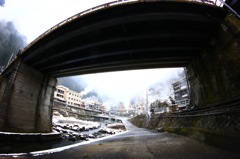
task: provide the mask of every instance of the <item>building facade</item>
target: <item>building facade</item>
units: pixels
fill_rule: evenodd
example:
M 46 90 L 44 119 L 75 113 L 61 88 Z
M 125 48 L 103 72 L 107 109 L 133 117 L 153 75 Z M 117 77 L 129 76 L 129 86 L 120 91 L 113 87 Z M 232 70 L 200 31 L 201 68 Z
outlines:
M 174 95 L 175 101 L 177 105 L 179 110 L 183 110 L 186 109 L 189 104 L 189 95 L 188 86 L 186 78 L 183 79 L 178 81 L 172 84 L 174 92 Z
M 106 106 L 105 106 L 100 102 L 97 100 L 84 100 L 82 99 L 83 95 L 83 93 L 80 93 L 73 91 L 66 87 L 61 85 L 57 85 L 59 86 L 56 86 L 56 89 L 54 93 L 54 100 L 58 102 L 60 102 L 66 105 L 67 106 L 72 106 L 81 107 L 88 110 L 92 110 L 97 111 L 106 112 L 107 110 Z
M 56 86 L 56 91 L 54 93 L 54 99 L 58 101 L 59 102 L 65 103 L 65 104 L 73 106 L 79 106 L 84 107 L 84 104 L 82 98 L 83 95 L 80 93 L 73 91 L 66 87 L 61 85 L 57 85 L 59 86 Z

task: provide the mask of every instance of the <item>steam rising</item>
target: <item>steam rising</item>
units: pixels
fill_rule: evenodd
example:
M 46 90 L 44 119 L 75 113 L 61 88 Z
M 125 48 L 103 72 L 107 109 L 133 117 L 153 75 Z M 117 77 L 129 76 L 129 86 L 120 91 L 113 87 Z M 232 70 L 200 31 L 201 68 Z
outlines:
M 13 23 L 14 22 L 8 22 L 3 20 L 1 21 L 0 22 L 0 60 L 0 67 L 6 65 L 9 59 L 12 54 L 17 54 L 19 50 L 20 50 L 26 46 L 26 38 L 18 32 Z
M 170 68 L 166 69 L 150 69 L 146 70 L 126 71 L 106 73 L 93 74 L 80 76 L 75 78 L 82 78 L 87 85 L 85 89 L 85 93 L 92 91 L 97 92 L 98 96 L 104 104 L 109 107 L 116 105 L 122 102 L 126 105 L 133 103 L 140 97 L 145 99 L 147 91 L 151 90 L 151 94 L 149 94 L 149 98 L 150 102 L 155 99 L 167 100 L 170 95 L 172 95 L 172 83 L 179 79 L 183 78 L 184 75 L 183 68 Z

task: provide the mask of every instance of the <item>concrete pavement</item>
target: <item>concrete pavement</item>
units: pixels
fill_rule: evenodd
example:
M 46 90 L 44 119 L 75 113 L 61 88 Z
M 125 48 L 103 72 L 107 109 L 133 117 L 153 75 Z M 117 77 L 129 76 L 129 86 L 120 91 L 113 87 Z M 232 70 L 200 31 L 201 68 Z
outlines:
M 86 145 L 82 145 L 61 151 L 52 153 L 50 152 L 43 155 L 36 156 L 30 153 L 26 155 L 20 156 L 18 158 L 24 158 L 63 159 L 223 159 L 240 158 L 240 155 L 234 154 L 221 150 L 217 148 L 206 145 L 186 137 L 173 134 L 165 133 L 159 133 L 136 127 L 130 123 L 126 120 L 123 120 L 128 130 L 128 132 L 109 138 L 94 142 Z

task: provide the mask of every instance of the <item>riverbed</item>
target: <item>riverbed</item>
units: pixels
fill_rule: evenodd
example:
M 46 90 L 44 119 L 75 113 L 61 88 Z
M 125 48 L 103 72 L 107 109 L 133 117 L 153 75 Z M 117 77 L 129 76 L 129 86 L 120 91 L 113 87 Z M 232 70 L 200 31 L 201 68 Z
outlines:
M 97 139 L 102 138 L 125 131 L 125 127 L 122 122 L 111 122 L 102 120 L 100 121 L 93 121 L 81 120 L 74 118 L 66 118 L 57 116 L 53 116 L 53 132 L 61 133 L 60 137 L 61 136 L 58 140 L 50 141 L 39 142 L 34 141 L 28 142 L 0 142 L 0 152 L 1 154 L 12 153 L 27 153 L 31 152 L 44 150 L 61 147 L 70 145 L 78 143 L 82 143 L 92 141 L 99 140 Z

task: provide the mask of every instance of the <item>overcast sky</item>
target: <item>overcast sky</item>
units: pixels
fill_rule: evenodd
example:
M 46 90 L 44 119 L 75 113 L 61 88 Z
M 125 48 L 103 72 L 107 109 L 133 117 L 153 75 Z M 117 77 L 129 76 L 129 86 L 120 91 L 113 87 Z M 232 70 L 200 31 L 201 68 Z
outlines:
M 13 21 L 19 32 L 26 36 L 28 43 L 32 41 L 44 32 L 53 26 L 71 16 L 85 10 L 93 7 L 111 1 L 107 0 L 6 0 L 4 8 L 0 7 L 0 19 L 4 19 L 6 20 Z
M 170 91 L 171 83 L 179 77 L 179 74 L 184 70 L 181 68 L 166 68 L 164 69 L 150 69 L 144 70 L 124 71 L 107 73 L 103 73 L 88 75 L 83 75 L 84 79 L 90 84 L 92 84 L 87 86 L 87 91 L 92 90 L 92 89 L 103 93 L 102 95 L 110 96 L 116 102 L 121 101 L 127 103 L 131 98 L 136 96 L 140 96 L 145 98 L 146 94 L 146 89 L 150 89 L 153 86 L 160 87 L 165 86 L 164 89 L 166 90 L 161 90 L 161 100 L 168 99 Z
M 109 0 L 6 0 L 4 7 L 0 7 L 0 20 L 13 21 L 13 22 L 20 33 L 26 36 L 28 44 L 44 32 L 53 26 L 65 19 L 73 15 L 82 11 L 90 8 L 104 3 L 109 2 Z M 103 94 L 110 97 L 116 101 L 128 101 L 135 95 L 144 94 L 146 88 L 156 83 L 160 82 L 164 84 L 169 83 L 169 79 L 177 78 L 179 73 L 180 68 L 174 68 L 170 69 L 156 69 L 152 70 L 123 72 L 108 73 L 104 73 L 92 75 L 85 75 L 83 76 L 86 81 L 88 85 L 88 90 L 92 89 L 97 90 L 99 94 Z

